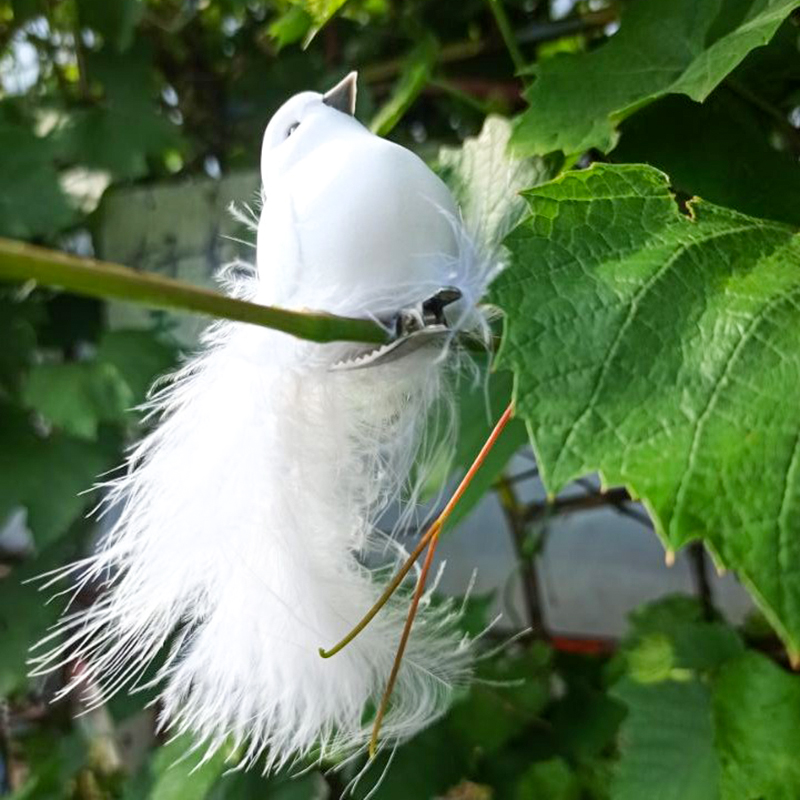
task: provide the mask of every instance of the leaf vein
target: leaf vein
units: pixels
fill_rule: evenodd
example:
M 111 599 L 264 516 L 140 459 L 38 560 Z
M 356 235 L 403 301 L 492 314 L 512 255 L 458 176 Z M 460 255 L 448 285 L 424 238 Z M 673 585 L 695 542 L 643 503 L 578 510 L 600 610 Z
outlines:
M 704 237 L 683 243 L 676 251 L 641 287 L 631 300 L 628 313 L 613 340 L 601 364 L 595 384 L 586 406 L 568 430 L 554 465 L 553 474 L 557 475 L 563 457 L 570 446 L 578 429 L 594 408 L 611 365 L 618 351 L 625 334 L 637 316 L 642 301 L 645 297 L 678 260 L 694 247 L 707 244 L 710 240 L 751 230 L 752 225 L 748 224 L 726 229 Z

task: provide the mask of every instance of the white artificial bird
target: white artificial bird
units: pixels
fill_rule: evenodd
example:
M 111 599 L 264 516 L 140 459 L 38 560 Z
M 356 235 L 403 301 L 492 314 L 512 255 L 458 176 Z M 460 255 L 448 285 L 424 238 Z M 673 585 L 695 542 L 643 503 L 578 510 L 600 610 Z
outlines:
M 315 284 L 313 291 L 320 297 L 355 291 L 374 313 L 384 301 L 387 311 L 396 310 L 405 298 L 428 297 L 444 285 L 460 252 L 454 222 L 458 216 L 453 198 L 444 183 L 411 151 L 374 135 L 354 118 L 356 73 L 352 73 L 323 97 L 314 92 L 300 93 L 283 105 L 269 122 L 264 137 L 261 160 L 262 180 L 267 194 L 258 227 L 258 260 L 265 302 L 291 306 L 308 302 L 309 280 Z
M 395 600 L 336 658 L 321 660 L 317 649 L 340 639 L 380 595 L 385 573 L 364 566 L 369 554 L 386 543 L 377 530 L 377 518 L 410 487 L 412 462 L 430 449 L 435 408 L 448 405 L 447 372 L 454 360 L 447 342 L 417 349 L 367 369 L 333 369 L 364 350 L 344 343 L 316 345 L 258 327 L 224 321 L 209 327 L 200 350 L 148 403 L 159 425 L 131 451 L 124 476 L 108 485 L 106 504 L 122 511 L 97 553 L 50 576 L 49 584 L 68 576 L 77 590 L 89 584 L 103 588 L 94 605 L 69 611 L 35 650 L 34 673 L 47 673 L 79 658 L 81 667 L 63 693 L 82 686 L 88 703 L 101 702 L 123 687 L 158 686 L 162 724 L 177 732 L 191 731 L 208 754 L 228 745 L 246 767 L 262 757 L 267 770 L 312 754 L 342 756 L 367 744 L 370 709 L 376 706 L 389 673 L 405 617 L 403 601 Z M 282 105 L 266 127 L 261 163 L 264 201 L 257 230 L 257 270 L 227 278 L 231 293 L 253 301 L 379 319 L 425 300 L 443 287 L 454 287 L 462 296 L 450 321 L 452 332 L 481 326 L 477 303 L 489 278 L 490 264 L 471 243 L 449 190 L 414 153 L 369 133 L 354 117 L 356 76 L 354 72 L 328 93 L 303 92 Z M 454 687 L 470 678 L 471 645 L 457 633 L 455 606 L 423 604 L 384 724 L 384 742 L 399 742 L 428 725 L 446 709 Z

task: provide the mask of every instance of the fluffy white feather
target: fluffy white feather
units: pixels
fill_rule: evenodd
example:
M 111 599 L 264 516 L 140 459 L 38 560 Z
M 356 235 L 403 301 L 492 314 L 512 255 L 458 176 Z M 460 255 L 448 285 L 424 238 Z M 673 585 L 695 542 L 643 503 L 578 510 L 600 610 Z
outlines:
M 365 745 L 368 734 L 366 712 L 378 702 L 392 663 L 407 610 L 404 600 L 395 598 L 356 640 L 331 660 L 320 659 L 317 648 L 337 642 L 379 597 L 386 574 L 365 567 L 371 553 L 387 544 L 376 528 L 381 513 L 408 488 L 412 462 L 433 445 L 429 424 L 437 408 L 448 407 L 447 373 L 455 359 L 448 349 L 426 349 L 371 369 L 335 372 L 331 365 L 360 351 L 349 344 L 315 345 L 251 326 L 221 321 L 208 330 L 201 350 L 149 402 L 159 424 L 130 454 L 124 476 L 110 485 L 106 502 L 122 512 L 96 554 L 50 577 L 103 588 L 97 603 L 69 613 L 38 647 L 34 663 L 39 674 L 78 658 L 84 666 L 65 690 L 102 686 L 87 702 L 100 702 L 122 688 L 136 688 L 158 653 L 169 652 L 154 681 L 159 686 L 162 723 L 177 731 L 189 730 L 210 752 L 225 744 L 245 754 L 245 765 L 264 755 L 267 769 L 314 752 L 344 754 Z M 230 278 L 228 290 L 245 299 L 354 315 L 381 315 L 427 297 L 442 286 L 458 286 L 465 298 L 452 321 L 456 330 L 481 323 L 474 306 L 488 279 L 488 265 L 471 244 L 447 189 L 413 154 L 376 137 L 314 93 L 306 93 L 290 100 L 274 117 L 265 135 L 264 178 L 267 195 L 258 230 L 258 270 Z M 417 621 L 383 729 L 386 741 L 400 741 L 426 726 L 446 709 L 454 687 L 470 676 L 470 643 L 458 635 L 454 607 L 425 604 Z M 276 133 L 299 121 L 283 140 Z

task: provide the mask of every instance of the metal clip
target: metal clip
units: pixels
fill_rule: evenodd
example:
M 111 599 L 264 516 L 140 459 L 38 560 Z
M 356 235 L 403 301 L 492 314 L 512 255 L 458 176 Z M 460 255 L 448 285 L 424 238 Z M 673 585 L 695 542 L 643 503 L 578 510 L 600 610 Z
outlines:
M 445 307 L 462 298 L 461 291 L 454 287 L 444 287 L 428 298 L 406 309 L 401 309 L 386 324 L 393 332 L 393 338 L 389 343 L 336 363 L 330 367 L 331 371 L 347 371 L 368 368 L 392 362 L 420 349 L 440 342 L 452 334 L 444 313 Z

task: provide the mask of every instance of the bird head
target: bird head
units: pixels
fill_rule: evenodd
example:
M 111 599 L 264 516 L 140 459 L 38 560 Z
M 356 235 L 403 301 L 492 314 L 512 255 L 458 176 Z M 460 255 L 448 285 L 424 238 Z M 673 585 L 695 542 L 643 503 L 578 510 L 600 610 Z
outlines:
M 268 124 L 263 139 L 261 161 L 262 182 L 267 187 L 320 144 L 346 132 L 352 133 L 354 129 L 366 130 L 354 118 L 357 84 L 357 72 L 353 71 L 335 86 L 324 94 L 310 91 L 300 93 L 292 97 L 277 110 Z

